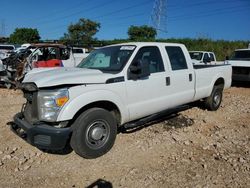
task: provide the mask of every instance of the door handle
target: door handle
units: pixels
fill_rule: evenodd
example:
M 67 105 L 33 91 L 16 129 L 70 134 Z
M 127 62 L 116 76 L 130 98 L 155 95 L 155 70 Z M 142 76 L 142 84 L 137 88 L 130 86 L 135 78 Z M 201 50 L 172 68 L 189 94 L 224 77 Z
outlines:
M 170 77 L 166 77 L 166 85 L 169 86 L 170 84 Z
M 192 74 L 189 74 L 189 80 L 190 82 L 194 79 L 193 78 Z

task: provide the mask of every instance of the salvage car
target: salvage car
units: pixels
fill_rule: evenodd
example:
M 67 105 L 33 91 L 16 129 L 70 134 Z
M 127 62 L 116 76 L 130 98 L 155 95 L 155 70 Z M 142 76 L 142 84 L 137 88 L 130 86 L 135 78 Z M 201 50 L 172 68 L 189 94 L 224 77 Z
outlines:
M 115 141 L 118 127 L 131 128 L 168 109 L 196 101 L 204 102 L 206 109 L 213 111 L 218 109 L 222 101 L 223 90 L 230 87 L 232 70 L 230 65 L 210 66 L 193 66 L 189 53 L 183 44 L 167 43 L 151 43 L 135 42 L 108 46 L 95 50 L 75 68 L 34 69 L 25 76 L 22 85 L 22 89 L 26 102 L 21 112 L 17 113 L 11 126 L 12 130 L 31 144 L 41 149 L 47 149 L 58 150 L 62 149 L 69 143 L 77 154 L 85 158 L 96 158 L 108 152 L 112 147 Z
M 4 85 L 8 88 L 12 87 L 17 87 L 27 73 L 28 72 L 33 69 L 36 68 L 70 67 L 74 67 L 78 65 L 88 54 L 88 53 L 77 54 L 73 53 L 73 48 L 60 44 L 40 43 L 42 44 L 32 44 L 25 48 L 21 48 L 16 52 L 11 53 L 9 57 L 2 60 L 4 62 L 0 63 L 0 85 Z

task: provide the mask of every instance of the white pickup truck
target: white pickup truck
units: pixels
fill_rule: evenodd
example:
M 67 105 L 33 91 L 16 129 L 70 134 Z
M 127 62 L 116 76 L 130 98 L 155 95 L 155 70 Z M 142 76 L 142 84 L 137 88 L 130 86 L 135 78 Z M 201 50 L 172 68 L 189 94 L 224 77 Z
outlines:
M 232 80 L 235 81 L 239 81 L 250 82 L 250 46 L 249 44 L 249 48 L 245 49 L 239 49 L 235 50 L 231 58 L 228 60 L 226 62 L 232 65 L 233 72 L 232 73 Z
M 28 73 L 22 83 L 22 88 L 26 102 L 21 112 L 15 115 L 12 130 L 36 147 L 44 149 L 63 149 L 68 142 L 75 152 L 85 158 L 96 158 L 108 152 L 112 147 L 116 138 L 117 130 L 120 126 L 128 127 L 136 125 L 136 122 L 140 122 L 167 109 L 171 109 L 184 104 L 199 100 L 204 101 L 206 108 L 213 111 L 217 110 L 221 104 L 223 89 L 231 87 L 231 65 L 207 66 L 193 66 L 188 52 L 185 46 L 181 44 L 165 43 L 125 43 L 104 47 L 94 51 L 75 68 L 35 69 Z
M 206 64 L 213 65 L 221 65 L 226 63 L 223 61 L 218 61 L 217 62 L 216 57 L 214 52 L 204 51 L 189 51 L 190 56 L 194 65 L 205 65 L 203 64 L 208 65 Z

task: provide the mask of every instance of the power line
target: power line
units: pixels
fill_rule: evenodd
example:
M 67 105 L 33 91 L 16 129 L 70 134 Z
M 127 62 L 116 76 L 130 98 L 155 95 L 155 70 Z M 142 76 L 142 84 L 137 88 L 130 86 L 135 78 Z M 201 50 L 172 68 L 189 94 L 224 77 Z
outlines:
M 110 12 L 94 17 L 90 18 L 93 19 L 95 19 L 107 17 L 111 16 L 118 13 L 123 12 L 127 10 L 132 9 L 137 7 L 142 6 L 142 5 L 143 4 L 140 3 L 130 6 L 120 9 Z M 57 29 L 70 25 L 68 24 L 63 24 L 65 25 L 57 26 L 50 27 L 50 28 L 54 29 L 53 28 Z M 149 0 L 145 2 L 144 3 L 143 5 L 151 3 L 153 1 Z M 129 17 L 132 15 L 127 16 Z M 124 16 L 123 18 L 125 18 Z
M 95 10 L 93 9 L 99 9 L 97 8 L 103 7 L 112 3 L 114 3 L 114 1 L 112 0 L 107 2 L 106 2 L 90 8 L 81 10 L 81 11 L 74 12 L 74 13 L 63 16 L 53 19 L 49 19 L 48 21 L 44 21 L 38 22 L 36 22 L 40 24 L 38 25 L 44 24 L 56 22 L 60 20 L 64 20 L 64 19 L 68 18 L 84 13 L 91 11 Z
M 193 18 L 199 18 L 206 17 L 214 15 L 219 15 L 224 14 L 241 11 L 245 8 L 249 8 L 247 7 L 241 7 L 243 6 L 238 7 L 234 6 L 235 7 L 225 7 L 222 9 L 220 9 L 206 10 L 206 12 L 202 11 L 196 12 L 191 12 L 195 14 L 193 14 L 189 15 L 185 14 L 169 17 L 168 16 L 168 20 L 173 21 L 183 20 Z M 123 11 L 134 8 L 135 7 L 143 5 L 140 2 L 140 4 L 128 7 L 127 7 L 100 15 L 99 15 L 93 18 L 95 19 L 98 18 L 109 17 L 115 14 L 117 14 Z M 192 3 L 188 4 L 188 6 L 183 8 L 188 8 L 194 6 L 199 6 L 212 4 L 216 0 L 212 0 L 208 1 L 204 1 L 199 3 Z M 131 25 L 135 23 L 131 22 L 120 23 L 122 22 L 113 22 L 108 25 L 115 25 L 116 27 L 117 28 L 121 27 L 123 24 L 127 25 Z M 124 19 L 131 17 L 135 16 L 134 17 L 143 15 L 143 13 L 141 14 L 130 15 L 122 17 Z M 53 27 L 56 29 L 50 29 L 54 31 L 63 27 L 67 26 L 68 24 L 67 25 L 55 26 Z M 180 8 L 181 7 L 176 6 L 172 5 L 173 6 L 167 6 L 173 8 L 173 10 Z M 115 16 L 116 20 L 120 20 L 120 18 Z M 159 31 L 164 32 L 165 30 L 158 29 Z M 234 10 L 236 9 L 234 8 L 244 8 L 242 9 Z M 166 17 L 166 13 L 161 17 Z M 237 2 L 235 1 L 229 1 L 232 2 Z M 226 2 L 230 2 L 228 1 L 223 1 Z M 197 10 L 199 10 L 198 7 Z
M 60 13 L 71 10 L 77 8 L 78 8 L 82 5 L 86 4 L 86 2 L 85 1 L 78 3 L 73 6 L 61 9 L 57 9 L 52 12 L 48 11 L 46 12 L 46 16 L 34 17 L 30 17 L 25 20 L 29 22 L 30 21 L 44 20 L 44 17 L 46 21 L 47 18 L 51 19 L 51 16 L 55 16 L 57 14 L 55 13 Z
M 168 17 L 169 20 L 178 20 L 184 18 L 184 19 L 197 18 L 210 16 L 223 14 L 226 13 L 230 13 L 236 11 L 240 11 L 245 9 L 249 9 L 249 6 L 239 6 L 235 7 L 235 6 L 233 7 L 226 7 L 223 9 L 215 9 L 208 11 L 204 12 L 206 13 L 199 11 L 201 12 L 197 12 L 194 14 L 188 14 L 190 15 L 184 14 L 180 15 L 171 17 Z M 237 9 L 238 8 L 240 9 Z

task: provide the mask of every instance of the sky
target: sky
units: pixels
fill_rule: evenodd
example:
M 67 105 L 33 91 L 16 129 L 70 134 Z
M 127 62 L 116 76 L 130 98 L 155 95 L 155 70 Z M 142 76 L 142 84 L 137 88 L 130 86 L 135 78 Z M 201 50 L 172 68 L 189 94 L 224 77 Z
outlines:
M 124 39 L 128 38 L 127 32 L 130 25 L 134 25 L 138 26 L 145 25 L 151 25 L 158 22 L 154 22 L 149 18 L 156 13 L 154 10 L 159 10 L 156 5 L 155 0 L 73 0 L 44 0 L 40 1 L 32 0 L 14 0 L 6 1 L 0 2 L 0 36 L 9 36 L 17 28 L 25 27 L 32 28 L 37 28 L 42 39 L 60 39 L 67 30 L 68 24 L 75 23 L 81 18 L 87 18 L 99 22 L 101 25 L 100 31 L 94 36 L 101 40 L 114 39 Z M 162 30 L 158 30 L 157 38 L 209 38 L 215 40 L 250 40 L 250 0 L 166 0 L 166 8 L 162 9 L 160 26 Z

